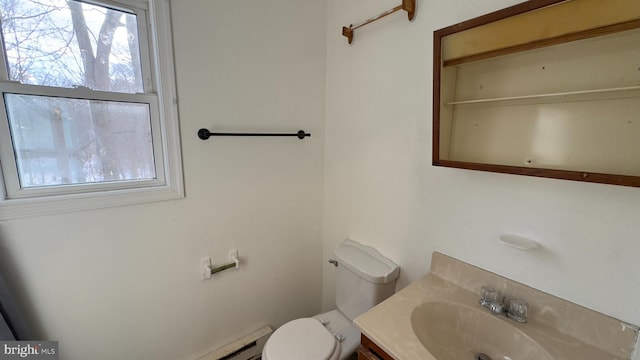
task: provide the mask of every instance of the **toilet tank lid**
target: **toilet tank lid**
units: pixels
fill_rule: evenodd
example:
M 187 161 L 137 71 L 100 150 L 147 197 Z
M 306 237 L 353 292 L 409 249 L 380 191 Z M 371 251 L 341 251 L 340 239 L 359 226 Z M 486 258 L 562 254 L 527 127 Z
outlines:
M 339 263 L 339 266 L 343 266 L 367 280 L 374 283 L 387 283 L 393 281 L 398 277 L 400 269 L 394 262 L 380 254 L 378 251 L 371 247 L 363 245 L 354 241 L 348 239 L 334 248 L 334 253 Z

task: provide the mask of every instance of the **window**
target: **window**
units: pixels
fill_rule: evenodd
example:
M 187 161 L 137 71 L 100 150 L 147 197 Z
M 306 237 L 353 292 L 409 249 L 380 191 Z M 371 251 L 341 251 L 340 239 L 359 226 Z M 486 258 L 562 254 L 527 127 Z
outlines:
M 0 219 L 54 212 L 87 209 L 183 197 L 173 70 L 167 0 L 130 0 L 126 4 L 112 1 L 42 0 L 0 0 L 3 60 L 0 66 L 0 100 L 5 111 L 0 110 L 0 161 L 3 190 L 0 202 Z

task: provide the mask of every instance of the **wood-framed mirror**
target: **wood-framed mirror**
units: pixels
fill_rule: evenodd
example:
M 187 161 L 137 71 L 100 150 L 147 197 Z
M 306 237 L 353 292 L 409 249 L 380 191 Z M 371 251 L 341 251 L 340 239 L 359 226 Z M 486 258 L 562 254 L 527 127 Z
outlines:
M 434 31 L 433 138 L 433 165 L 466 169 L 640 187 L 640 1 L 618 0 L 532 0 L 442 29 Z

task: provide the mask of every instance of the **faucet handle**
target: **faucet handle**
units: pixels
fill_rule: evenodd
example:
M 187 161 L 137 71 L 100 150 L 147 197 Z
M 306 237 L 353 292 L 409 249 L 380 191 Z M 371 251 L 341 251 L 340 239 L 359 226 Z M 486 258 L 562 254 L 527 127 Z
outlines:
M 509 302 L 508 317 L 518 322 L 524 323 L 527 322 L 528 312 L 528 305 L 526 301 L 518 299 L 511 299 Z
M 481 286 L 481 297 L 480 302 L 483 306 L 487 306 L 491 304 L 500 304 L 503 302 L 503 298 L 498 291 L 491 287 L 487 286 Z

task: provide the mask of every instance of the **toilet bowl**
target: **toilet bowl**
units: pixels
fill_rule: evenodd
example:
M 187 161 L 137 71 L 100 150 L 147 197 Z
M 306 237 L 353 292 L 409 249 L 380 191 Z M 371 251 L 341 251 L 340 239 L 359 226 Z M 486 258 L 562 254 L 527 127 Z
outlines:
M 353 325 L 349 319 L 337 310 L 333 310 L 310 318 L 302 318 L 291 321 L 280 327 L 271 336 L 263 349 L 262 360 L 287 360 L 291 359 L 344 360 L 349 358 L 357 349 L 360 339 L 360 333 Z
M 301 318 L 289 322 L 278 329 L 278 333 L 274 333 L 269 339 L 263 350 L 262 357 L 263 360 L 278 359 L 307 359 L 338 360 L 341 351 L 340 344 L 324 326 L 321 322 L 313 318 Z
M 295 319 L 283 325 L 275 331 L 267 341 L 262 352 L 262 360 L 347 360 L 354 354 L 360 341 L 360 333 L 351 321 L 356 317 L 393 294 L 395 290 L 395 283 L 399 274 L 399 267 L 390 260 L 384 257 L 371 247 L 364 246 L 349 239 L 336 247 L 334 254 L 338 260 L 330 260 L 331 263 L 337 266 L 336 277 L 336 302 L 338 309 L 308 318 Z

